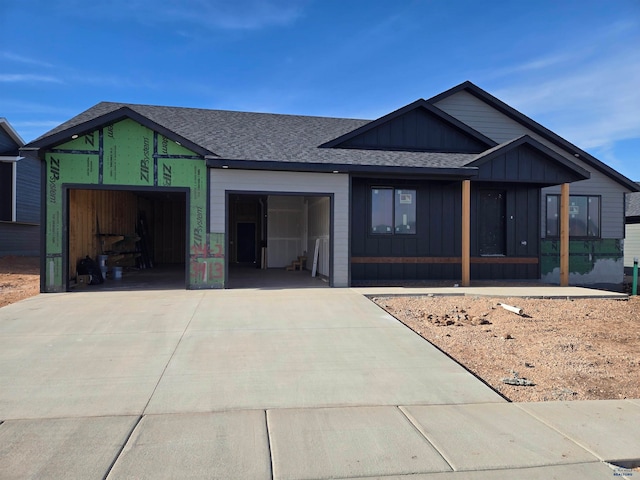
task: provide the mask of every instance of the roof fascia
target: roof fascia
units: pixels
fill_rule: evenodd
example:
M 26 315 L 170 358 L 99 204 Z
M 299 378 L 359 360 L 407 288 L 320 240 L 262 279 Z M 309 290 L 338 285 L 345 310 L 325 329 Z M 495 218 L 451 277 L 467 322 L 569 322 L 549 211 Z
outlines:
M 202 156 L 212 155 L 216 154 L 181 136 L 126 106 L 124 106 L 115 110 L 51 135 L 32 142 L 25 146 L 23 150 L 34 150 L 38 152 L 38 156 L 42 158 L 42 152 L 59 144 L 69 141 L 72 136 L 76 135 L 80 136 L 91 132 L 104 126 L 127 118 L 133 120 L 146 127 L 159 133 Z
M 408 167 L 365 165 L 294 162 L 289 162 L 225 159 L 217 157 L 205 159 L 209 168 L 252 170 L 287 171 L 326 173 L 369 173 L 395 175 L 406 175 L 404 174 L 467 179 L 477 177 L 478 169 L 474 167 L 446 168 L 420 167 Z
M 319 146 L 319 148 L 336 148 L 341 144 L 351 139 L 405 114 L 410 111 L 420 108 L 424 109 L 435 115 L 451 125 L 490 147 L 497 145 L 495 141 L 486 136 L 450 115 L 427 102 L 423 99 L 419 99 L 397 110 L 370 122 L 356 129 Z
M 25 145 L 25 143 L 21 136 L 17 132 L 11 125 L 6 118 L 0 116 L 0 126 L 10 137 L 17 145 L 19 148 Z
M 11 162 L 15 163 L 25 158 L 21 156 L 14 156 L 0 155 L 0 161 L 5 162 Z
M 469 81 L 466 81 L 427 100 L 428 103 L 434 104 L 441 100 L 461 91 L 466 91 L 493 107 L 510 118 L 527 127 L 542 137 L 556 145 L 590 165 L 597 169 L 623 186 L 634 192 L 640 191 L 634 182 L 591 155 L 510 106 Z
M 471 166 L 479 166 L 495 158 L 496 157 L 523 145 L 527 145 L 531 147 L 565 167 L 584 179 L 590 179 L 590 172 L 575 164 L 564 157 L 528 135 L 523 135 L 496 147 L 487 153 L 479 154 L 477 158 L 466 165 Z

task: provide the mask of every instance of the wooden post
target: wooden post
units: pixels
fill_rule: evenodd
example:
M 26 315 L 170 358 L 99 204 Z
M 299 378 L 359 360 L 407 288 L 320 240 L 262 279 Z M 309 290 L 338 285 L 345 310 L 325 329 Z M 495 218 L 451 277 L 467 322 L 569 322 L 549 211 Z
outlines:
M 569 183 L 564 183 L 561 187 L 560 224 L 560 286 L 569 286 L 569 189 Z
M 471 197 L 470 192 L 470 180 L 462 180 L 462 252 L 461 256 L 462 260 L 462 275 L 461 284 L 464 288 L 470 286 L 470 201 Z

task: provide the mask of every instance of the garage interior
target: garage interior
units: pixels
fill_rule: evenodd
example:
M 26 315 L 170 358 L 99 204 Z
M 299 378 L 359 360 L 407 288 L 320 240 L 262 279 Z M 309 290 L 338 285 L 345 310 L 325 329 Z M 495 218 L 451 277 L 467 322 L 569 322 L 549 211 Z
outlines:
M 259 194 L 228 194 L 228 230 L 227 258 L 229 263 L 227 288 L 301 288 L 326 287 L 330 285 L 330 250 L 331 200 L 330 196 Z M 318 248 L 316 277 L 312 277 L 313 266 L 316 243 Z
M 186 288 L 186 262 L 187 210 L 186 191 L 68 189 L 68 266 L 67 289 L 86 288 L 98 290 Z M 77 263 L 88 255 L 98 263 L 99 255 L 106 255 L 105 264 L 107 271 L 104 284 L 86 286 L 78 284 Z M 121 278 L 116 278 L 119 274 L 116 267 L 121 268 Z

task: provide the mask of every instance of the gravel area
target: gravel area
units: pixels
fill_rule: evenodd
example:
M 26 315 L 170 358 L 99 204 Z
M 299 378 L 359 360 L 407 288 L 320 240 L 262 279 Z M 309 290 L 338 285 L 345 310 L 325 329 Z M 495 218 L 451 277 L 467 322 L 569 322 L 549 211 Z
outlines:
M 8 256 L 0 257 L 0 307 L 4 306 L 38 294 L 40 288 L 39 261 L 39 257 Z
M 640 297 L 632 297 L 628 300 L 610 300 L 592 299 L 560 300 L 447 296 L 424 296 L 420 297 L 379 297 L 372 300 L 417 333 L 453 358 L 509 400 L 519 402 L 568 400 L 640 398 Z M 522 316 L 506 310 L 501 303 L 522 309 Z

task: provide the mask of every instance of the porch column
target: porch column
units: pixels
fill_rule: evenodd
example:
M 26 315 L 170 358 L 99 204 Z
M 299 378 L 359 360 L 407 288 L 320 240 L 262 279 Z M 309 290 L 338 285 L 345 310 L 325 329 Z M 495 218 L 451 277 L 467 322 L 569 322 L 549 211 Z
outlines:
M 462 273 L 461 286 L 466 287 L 470 286 L 470 196 L 470 180 L 462 180 L 462 251 L 461 255 L 462 267 Z
M 565 183 L 561 185 L 560 226 L 560 286 L 569 286 L 569 192 L 570 190 L 569 183 Z

